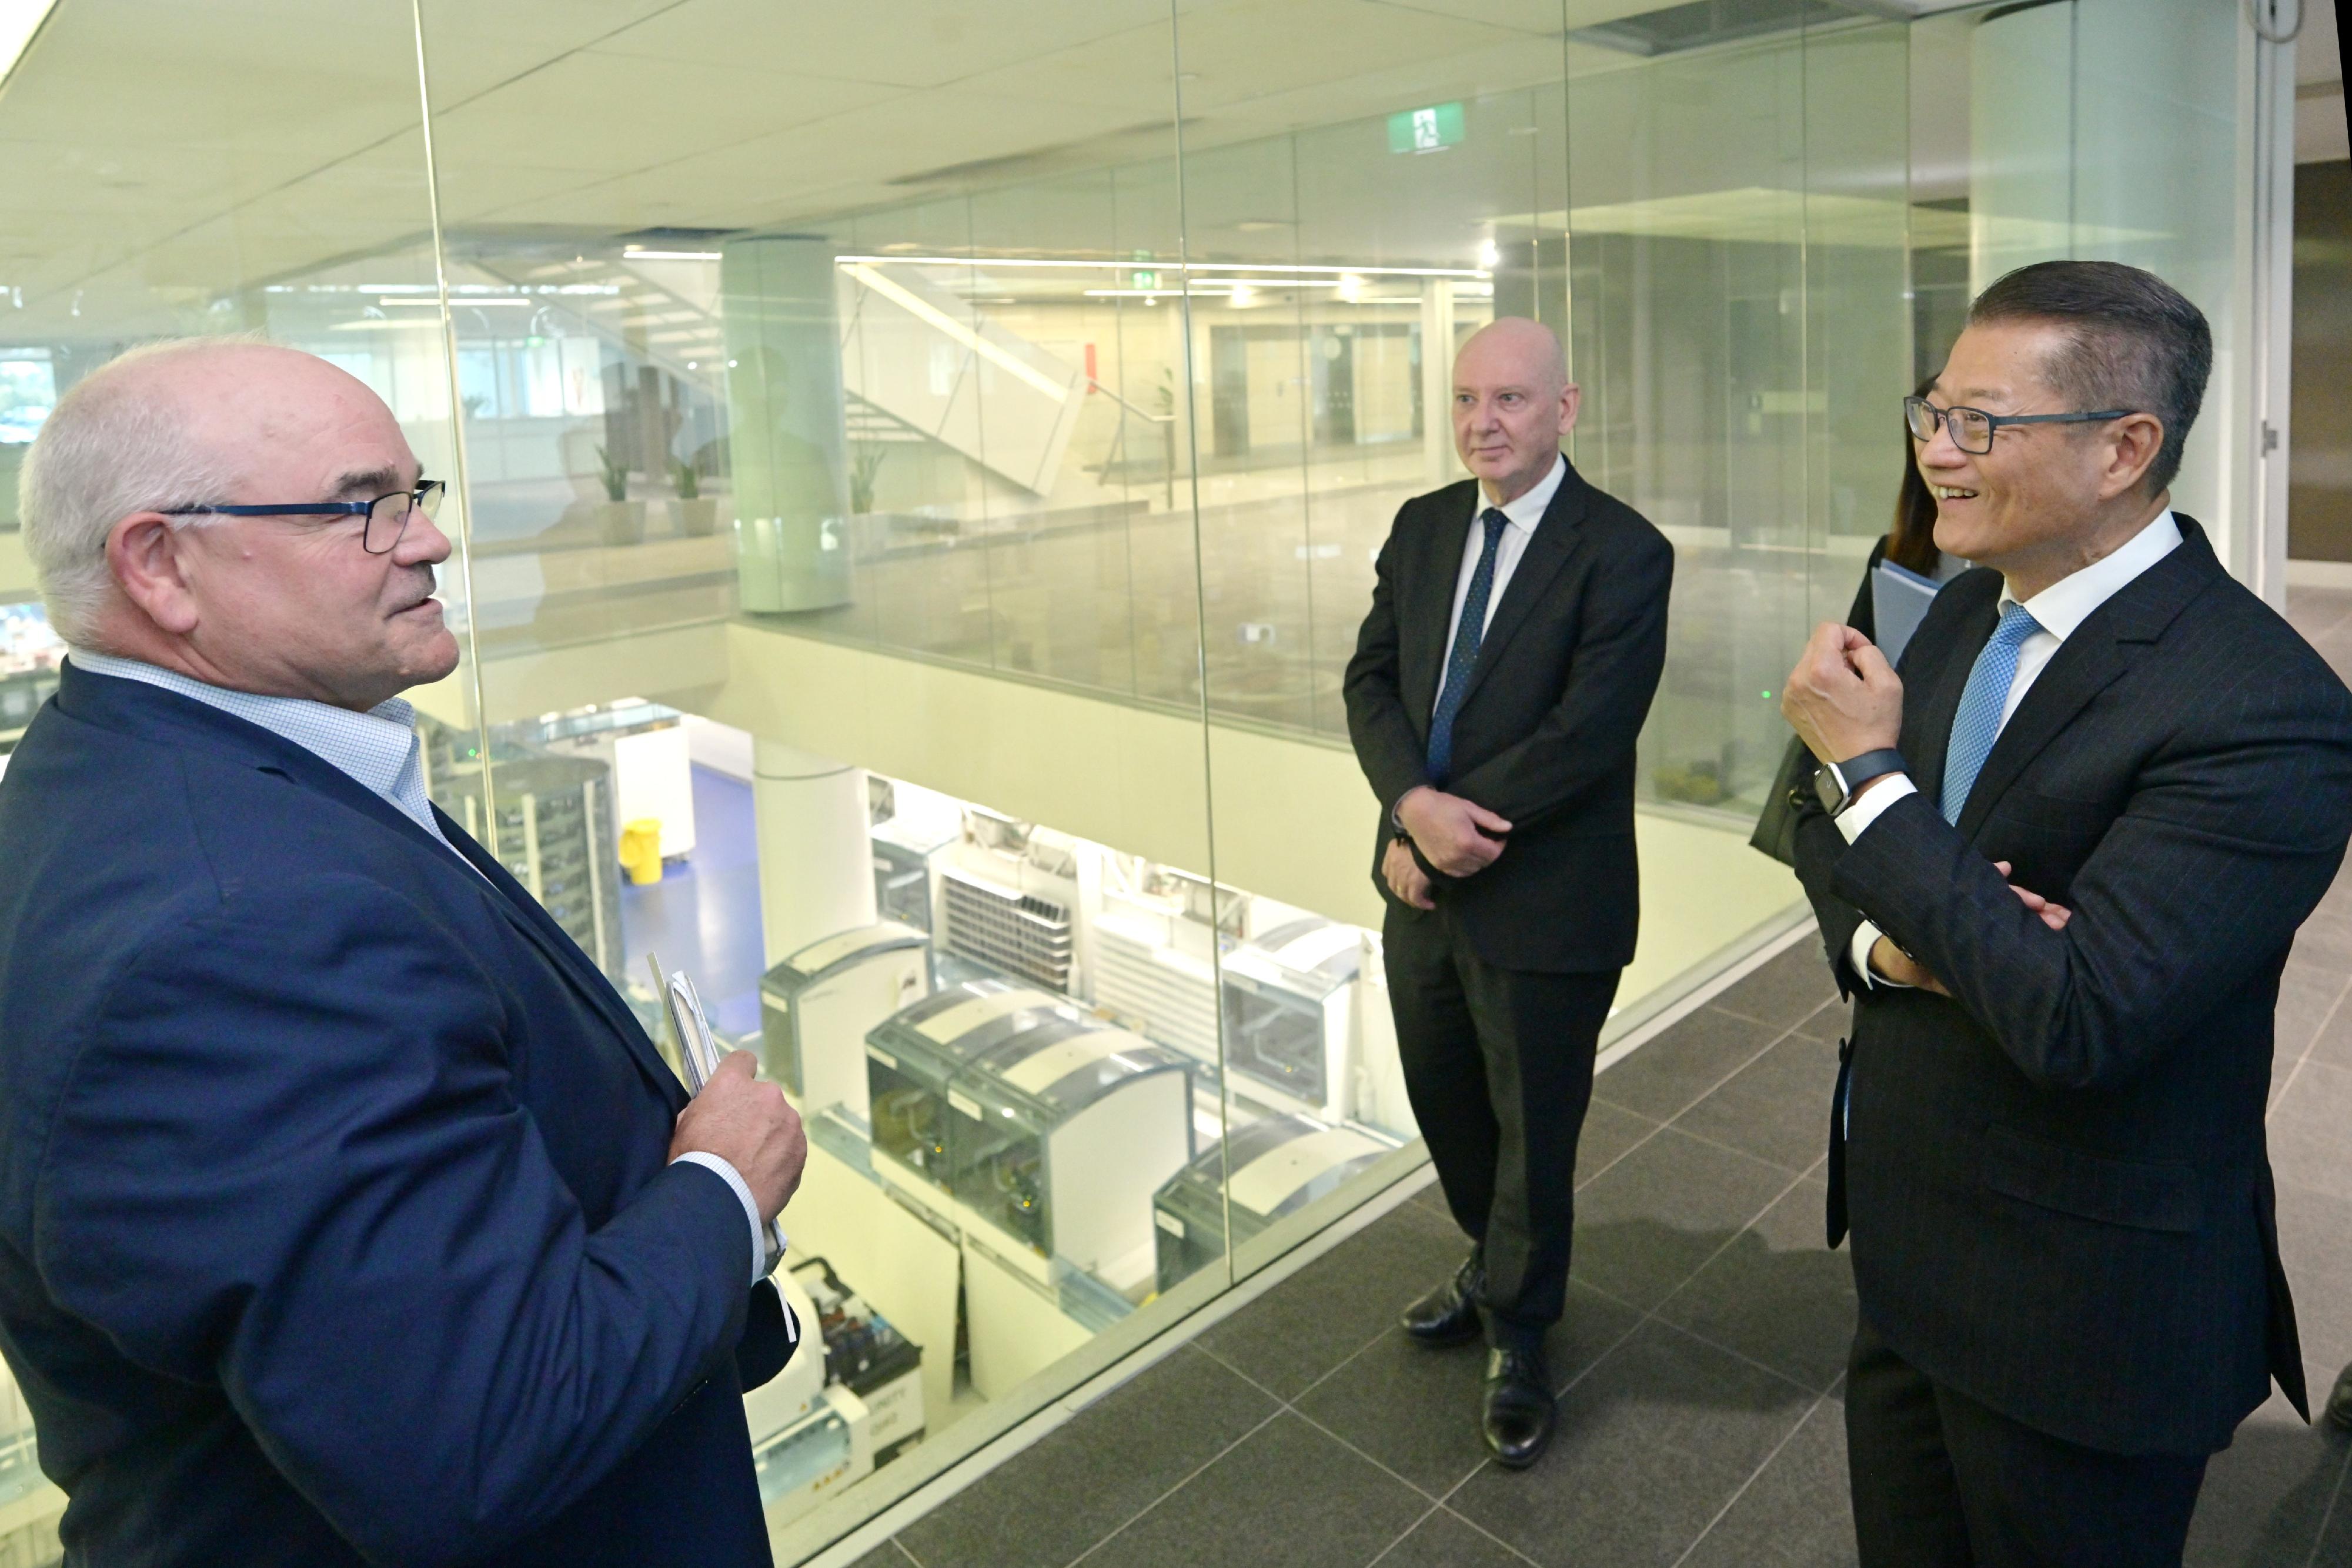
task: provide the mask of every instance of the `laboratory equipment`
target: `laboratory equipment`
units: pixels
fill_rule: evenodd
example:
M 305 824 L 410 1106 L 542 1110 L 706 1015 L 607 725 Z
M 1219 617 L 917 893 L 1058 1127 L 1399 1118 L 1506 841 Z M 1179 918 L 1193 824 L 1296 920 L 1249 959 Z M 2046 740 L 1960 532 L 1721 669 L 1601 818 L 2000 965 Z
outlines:
M 1276 1093 L 1295 1108 L 1341 1120 L 1354 1114 L 1352 1009 L 1363 950 L 1359 928 L 1309 916 L 1280 925 L 1225 956 L 1223 967 L 1226 1065 L 1231 1071 Z
M 822 1314 L 805 1285 L 791 1270 L 779 1270 L 773 1281 L 802 1329 L 803 1342 L 774 1378 L 743 1396 L 758 1485 L 771 1522 L 780 1524 L 809 1511 L 831 1492 L 870 1473 L 874 1466 L 871 1413 L 861 1397 L 846 1384 L 830 1380 L 818 1333 Z
M 815 1257 L 791 1264 L 791 1273 L 814 1304 L 814 1316 L 803 1325 L 822 1333 L 825 1381 L 845 1385 L 859 1396 L 867 1412 L 869 1442 L 876 1467 L 887 1463 L 922 1437 L 926 1426 L 921 1381 L 922 1351 L 842 1281 L 825 1257 Z
M 866 1050 L 876 1172 L 968 1230 L 981 1232 L 993 1249 L 1042 1282 L 1075 1268 L 1118 1288 L 1149 1280 L 1153 1260 L 1151 1194 L 1192 1155 L 1192 1062 L 1181 1053 L 1108 1024 L 1067 1001 L 1009 981 L 961 981 L 905 1009 L 869 1032 Z
M 624 973 L 617 856 L 607 767 L 586 758 L 562 757 L 521 745 L 501 744 L 495 750 L 497 822 L 488 822 L 481 758 L 452 742 L 460 733 L 422 719 L 419 727 L 429 727 L 425 750 L 428 792 L 435 802 L 490 852 L 609 977 Z
M 805 1114 L 840 1104 L 862 1125 L 869 1117 L 865 1040 L 869 1030 L 930 992 L 929 939 L 924 932 L 890 920 L 830 936 L 791 955 L 767 971 L 761 981 L 762 1060 L 768 1075 L 783 1084 Z
M 1228 1217 L 1236 1248 L 1277 1220 L 1339 1186 L 1389 1152 L 1391 1146 L 1353 1128 L 1334 1126 L 1309 1115 L 1293 1113 L 1265 1118 L 1232 1128 L 1224 1149 L 1211 1148 L 1188 1165 L 1154 1197 L 1158 1284 L 1163 1292 L 1225 1251 Z
M 1068 836 L 969 805 L 962 810 L 962 838 L 938 856 L 942 926 L 940 945 L 1008 975 L 1024 977 L 1066 995 L 1075 988 L 1073 913 L 1078 903 L 1076 841 Z

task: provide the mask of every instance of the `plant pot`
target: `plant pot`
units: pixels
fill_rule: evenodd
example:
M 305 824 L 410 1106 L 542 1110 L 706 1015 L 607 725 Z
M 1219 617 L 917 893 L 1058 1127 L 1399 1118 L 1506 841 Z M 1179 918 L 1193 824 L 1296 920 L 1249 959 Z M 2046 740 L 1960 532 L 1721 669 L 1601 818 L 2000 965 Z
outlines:
M 674 499 L 669 505 L 681 534 L 691 537 L 709 537 L 716 532 L 719 503 L 715 497 Z
M 595 510 L 601 541 L 609 546 L 633 545 L 644 542 L 646 532 L 646 502 L 623 500 L 602 503 Z

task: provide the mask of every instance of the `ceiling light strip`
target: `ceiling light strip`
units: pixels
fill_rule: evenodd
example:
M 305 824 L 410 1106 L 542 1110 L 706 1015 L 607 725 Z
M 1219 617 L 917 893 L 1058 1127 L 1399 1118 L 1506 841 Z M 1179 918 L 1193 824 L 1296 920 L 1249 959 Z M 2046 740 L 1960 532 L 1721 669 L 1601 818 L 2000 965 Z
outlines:
M 993 256 L 944 256 L 845 255 L 835 258 L 843 267 L 875 264 L 1022 267 L 1214 273 L 1245 272 L 1267 274 L 1386 276 L 1451 277 L 1485 280 L 1492 277 L 1489 271 L 1476 269 L 1362 266 L 1155 262 L 1132 260 L 1110 261 Z

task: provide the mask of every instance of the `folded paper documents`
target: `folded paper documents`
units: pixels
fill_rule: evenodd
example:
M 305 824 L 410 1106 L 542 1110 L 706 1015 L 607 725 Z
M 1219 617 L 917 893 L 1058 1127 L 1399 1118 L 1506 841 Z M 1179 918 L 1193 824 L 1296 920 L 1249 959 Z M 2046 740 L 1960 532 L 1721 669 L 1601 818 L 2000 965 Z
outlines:
M 656 956 L 648 954 L 648 961 L 688 1093 L 698 1095 L 717 1070 L 724 1054 L 717 1042 L 693 982 L 682 969 L 665 972 Z M 780 1221 L 771 1220 L 765 1229 L 769 1268 L 781 1257 L 786 1245 Z
M 1906 647 L 1927 612 L 1942 584 L 1893 562 L 1882 562 L 1872 573 L 1872 601 L 1877 645 L 1891 665 L 1898 664 Z

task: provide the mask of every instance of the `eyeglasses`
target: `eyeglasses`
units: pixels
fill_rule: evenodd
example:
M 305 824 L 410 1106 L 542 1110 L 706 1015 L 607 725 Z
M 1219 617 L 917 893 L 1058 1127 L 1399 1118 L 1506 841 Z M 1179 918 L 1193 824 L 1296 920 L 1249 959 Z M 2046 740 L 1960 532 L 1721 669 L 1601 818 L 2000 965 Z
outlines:
M 1923 444 L 1932 441 L 1939 425 L 1948 428 L 1955 445 L 1964 454 L 1983 455 L 1990 451 L 1995 432 L 2006 426 L 2053 423 L 2100 423 L 2125 417 L 2140 411 L 2125 409 L 2052 414 L 2004 416 L 1969 407 L 1939 408 L 1919 396 L 1904 399 L 1906 423 L 1912 438 Z
M 319 501 L 295 504 L 188 506 L 164 509 L 167 516 L 187 516 L 212 514 L 242 517 L 274 516 L 356 516 L 363 517 L 362 546 L 369 554 L 387 554 L 396 547 L 413 514 L 420 510 L 428 520 L 436 517 L 446 486 L 445 481 L 428 479 L 411 490 L 390 493 L 364 502 Z

